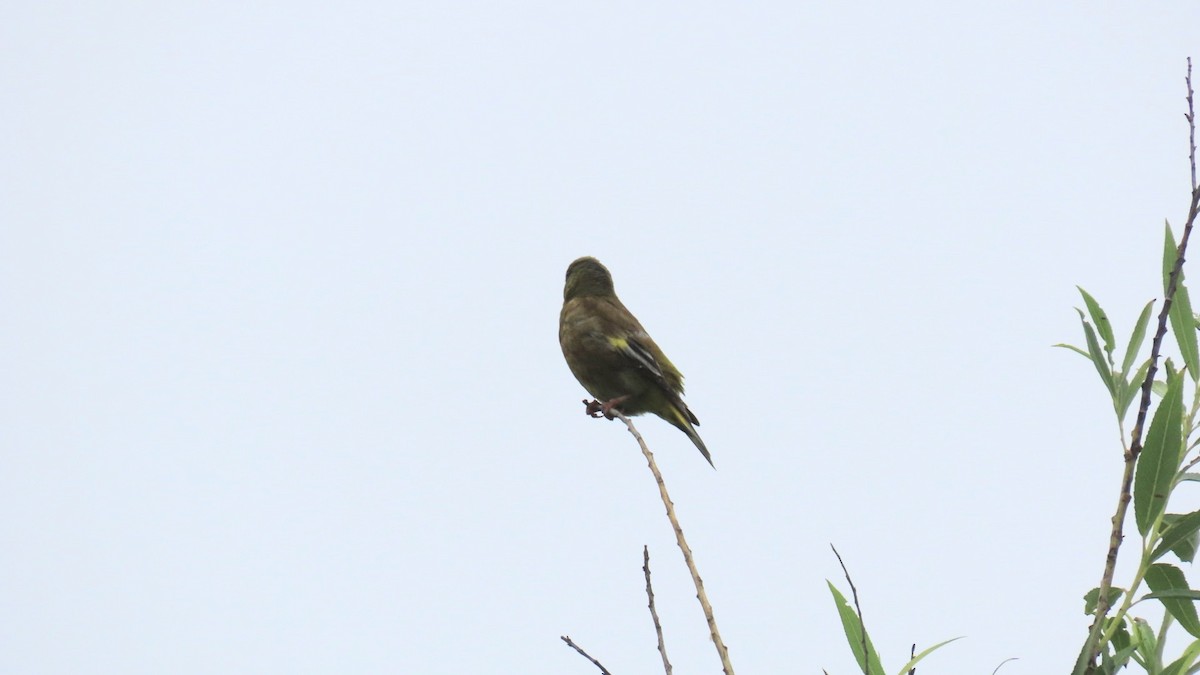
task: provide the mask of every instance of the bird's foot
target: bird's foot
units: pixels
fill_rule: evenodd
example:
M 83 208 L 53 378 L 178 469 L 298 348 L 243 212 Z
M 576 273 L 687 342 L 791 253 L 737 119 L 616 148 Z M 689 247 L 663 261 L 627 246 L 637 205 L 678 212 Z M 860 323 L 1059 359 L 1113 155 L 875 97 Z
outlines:
M 596 418 L 600 417 L 601 415 L 610 420 L 614 419 L 613 409 L 618 407 L 629 399 L 628 395 L 614 398 L 604 402 L 596 400 L 589 401 L 584 400 L 586 408 L 585 412 L 590 416 Z
M 618 407 L 629 399 L 630 397 L 627 395 L 614 398 L 601 404 L 600 411 L 607 419 L 611 420 L 615 418 L 611 410 Z

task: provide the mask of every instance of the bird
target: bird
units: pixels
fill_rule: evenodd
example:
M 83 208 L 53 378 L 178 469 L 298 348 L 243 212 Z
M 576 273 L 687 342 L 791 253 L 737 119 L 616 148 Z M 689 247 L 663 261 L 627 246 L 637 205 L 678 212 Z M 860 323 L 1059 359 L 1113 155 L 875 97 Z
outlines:
M 611 420 L 613 408 L 628 416 L 653 413 L 682 431 L 695 445 L 710 465 L 714 467 L 710 453 L 695 428 L 700 421 L 683 400 L 683 376 L 616 295 L 611 272 L 594 257 L 586 256 L 574 260 L 567 269 L 559 325 L 559 341 L 566 362 L 576 379 L 597 401 L 588 404 L 587 412 L 595 416 L 601 412 Z

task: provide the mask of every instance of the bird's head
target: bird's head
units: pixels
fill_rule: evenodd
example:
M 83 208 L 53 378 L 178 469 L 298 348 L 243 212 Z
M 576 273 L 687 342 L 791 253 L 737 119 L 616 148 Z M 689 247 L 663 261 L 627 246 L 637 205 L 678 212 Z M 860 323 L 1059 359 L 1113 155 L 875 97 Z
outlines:
M 564 300 L 587 296 L 607 296 L 615 294 L 612 277 L 608 270 L 596 259 L 592 257 L 581 257 L 570 264 L 566 273 L 564 292 Z

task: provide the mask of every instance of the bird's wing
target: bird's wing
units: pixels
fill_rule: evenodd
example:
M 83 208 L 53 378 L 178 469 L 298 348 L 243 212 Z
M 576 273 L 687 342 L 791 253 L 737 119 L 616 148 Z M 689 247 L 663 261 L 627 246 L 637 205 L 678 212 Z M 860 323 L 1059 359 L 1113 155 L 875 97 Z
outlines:
M 659 380 L 664 380 L 664 374 L 661 366 L 652 351 L 635 336 L 630 335 L 621 340 L 621 344 L 617 349 L 649 371 Z
M 621 336 L 610 336 L 608 339 L 613 348 L 622 356 L 644 369 L 663 390 L 674 395 L 682 393 L 682 379 L 674 369 L 673 365 L 663 357 L 649 336 L 644 333 Z
M 665 356 L 661 357 L 666 363 L 665 368 L 655 354 L 658 350 L 649 336 L 642 333 L 648 344 L 642 342 L 632 335 L 623 340 L 624 348 L 618 346 L 618 351 L 632 359 L 648 371 L 665 394 L 678 413 L 687 418 L 692 423 L 698 425 L 699 421 L 680 397 L 683 392 L 682 378 Z
M 677 396 L 683 392 L 682 376 L 633 315 L 614 297 L 596 307 L 598 313 L 608 319 L 608 331 L 605 336 L 610 346 L 622 356 L 645 370 L 663 390 Z

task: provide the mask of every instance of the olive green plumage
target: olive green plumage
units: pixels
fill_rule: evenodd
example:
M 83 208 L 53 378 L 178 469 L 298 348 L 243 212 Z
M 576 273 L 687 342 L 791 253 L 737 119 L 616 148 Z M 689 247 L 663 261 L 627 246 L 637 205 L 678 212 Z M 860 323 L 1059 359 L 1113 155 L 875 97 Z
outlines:
M 559 329 L 560 344 L 568 366 L 577 379 L 592 396 L 629 416 L 653 413 L 683 431 L 694 443 L 711 465 L 710 453 L 694 427 L 700 422 L 683 401 L 683 377 L 616 295 L 610 272 L 596 258 L 584 257 L 572 262 L 567 271 Z

